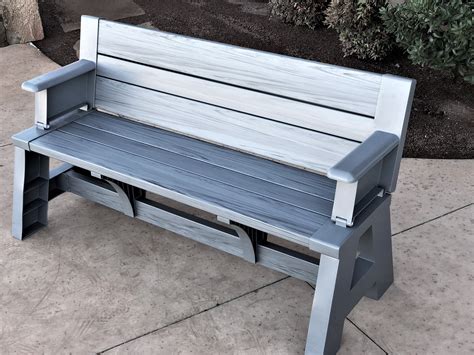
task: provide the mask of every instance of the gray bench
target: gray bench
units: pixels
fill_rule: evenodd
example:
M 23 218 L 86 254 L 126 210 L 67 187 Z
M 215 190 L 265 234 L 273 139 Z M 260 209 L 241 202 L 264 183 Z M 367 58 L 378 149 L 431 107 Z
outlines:
M 316 284 L 306 347 L 306 354 L 332 354 L 340 347 L 344 318 L 364 295 L 378 300 L 393 281 L 390 217 L 390 195 L 395 189 L 415 81 L 390 75 L 381 75 L 201 40 L 83 16 L 79 61 L 24 83 L 22 88 L 35 93 L 35 126 L 13 136 L 15 147 L 15 170 L 13 216 L 13 237 L 21 239 L 47 224 L 48 201 L 65 192 L 71 192 L 234 255 Z M 150 192 L 216 215 L 213 221 L 202 219 L 151 199 Z M 59 167 L 49 171 L 49 157 L 65 162 Z

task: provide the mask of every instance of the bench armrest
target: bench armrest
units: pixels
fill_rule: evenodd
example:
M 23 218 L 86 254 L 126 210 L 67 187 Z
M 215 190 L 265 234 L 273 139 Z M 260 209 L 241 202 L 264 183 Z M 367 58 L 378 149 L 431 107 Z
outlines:
M 35 93 L 35 123 L 38 128 L 43 129 L 48 129 L 54 120 L 70 112 L 86 106 L 90 109 L 94 107 L 95 79 L 95 72 L 96 66 L 94 62 L 82 59 L 71 64 L 27 81 L 22 84 L 22 89 Z
M 376 131 L 371 135 L 361 144 L 340 161 L 331 168 L 329 170 L 327 176 L 331 179 L 347 183 L 353 183 L 359 180 L 373 167 L 398 146 L 399 142 L 399 137 L 393 134 L 381 131 Z
M 22 83 L 22 89 L 31 92 L 35 93 L 55 86 L 86 73 L 95 70 L 95 63 L 87 60 L 82 59 L 73 63 L 57 69 L 53 71 L 39 76 Z

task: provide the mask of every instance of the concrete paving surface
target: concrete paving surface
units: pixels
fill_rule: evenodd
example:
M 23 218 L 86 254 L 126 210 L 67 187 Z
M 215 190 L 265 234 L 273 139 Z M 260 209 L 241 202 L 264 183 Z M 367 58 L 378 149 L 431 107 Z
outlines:
M 18 89 L 22 81 L 58 67 L 30 45 L 16 45 L 0 49 L 0 64 L 3 74 L 0 80 L 0 182 L 2 187 L 0 237 L 0 353 L 93 353 L 223 354 L 302 354 L 304 347 L 313 292 L 309 284 L 247 262 L 69 194 L 64 194 L 50 203 L 49 226 L 21 243 L 10 236 L 13 159 L 13 147 L 8 139 L 12 133 L 31 126 L 33 119 L 33 96 Z M 340 354 L 468 354 L 474 352 L 474 324 L 472 296 L 474 292 L 474 210 L 473 161 L 455 161 L 403 159 L 398 190 L 394 195 L 392 207 L 395 282 L 380 301 L 363 299 L 346 320 Z

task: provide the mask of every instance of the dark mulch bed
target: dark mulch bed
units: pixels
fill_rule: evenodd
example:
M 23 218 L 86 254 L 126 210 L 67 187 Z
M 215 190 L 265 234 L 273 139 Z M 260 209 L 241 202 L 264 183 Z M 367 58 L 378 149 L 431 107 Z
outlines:
M 390 73 L 417 79 L 417 87 L 408 132 L 404 155 L 408 157 L 435 158 L 474 158 L 474 86 L 463 82 L 454 82 L 452 74 L 411 65 L 401 51 L 396 51 L 388 58 L 381 62 L 362 61 L 351 57 L 344 58 L 335 32 L 325 28 L 313 31 L 306 28 L 289 26 L 271 18 L 265 8 L 266 0 L 255 1 L 243 0 L 134 0 L 146 11 L 145 15 L 122 20 L 127 23 L 140 24 L 150 21 L 153 26 L 162 30 L 262 50 L 310 59 L 333 64 L 381 73 Z M 73 44 L 79 39 L 79 30 L 65 34 L 60 27 L 53 0 L 45 0 L 39 3 L 46 38 L 35 43 L 44 53 L 59 64 L 64 65 L 76 60 Z

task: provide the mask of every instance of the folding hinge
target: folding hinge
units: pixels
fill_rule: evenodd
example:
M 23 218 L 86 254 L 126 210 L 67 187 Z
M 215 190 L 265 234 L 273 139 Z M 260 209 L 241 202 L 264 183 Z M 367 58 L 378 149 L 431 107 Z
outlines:
M 91 176 L 99 179 L 102 179 L 102 175 L 99 173 L 98 173 L 91 171 L 90 174 Z
M 350 226 L 353 224 L 351 223 L 349 224 L 345 218 L 339 217 L 336 216 L 335 220 L 334 220 L 336 225 L 338 226 L 345 227 Z
M 42 122 L 36 122 L 36 126 L 38 129 L 45 130 L 50 128 L 50 125 L 46 124 Z

